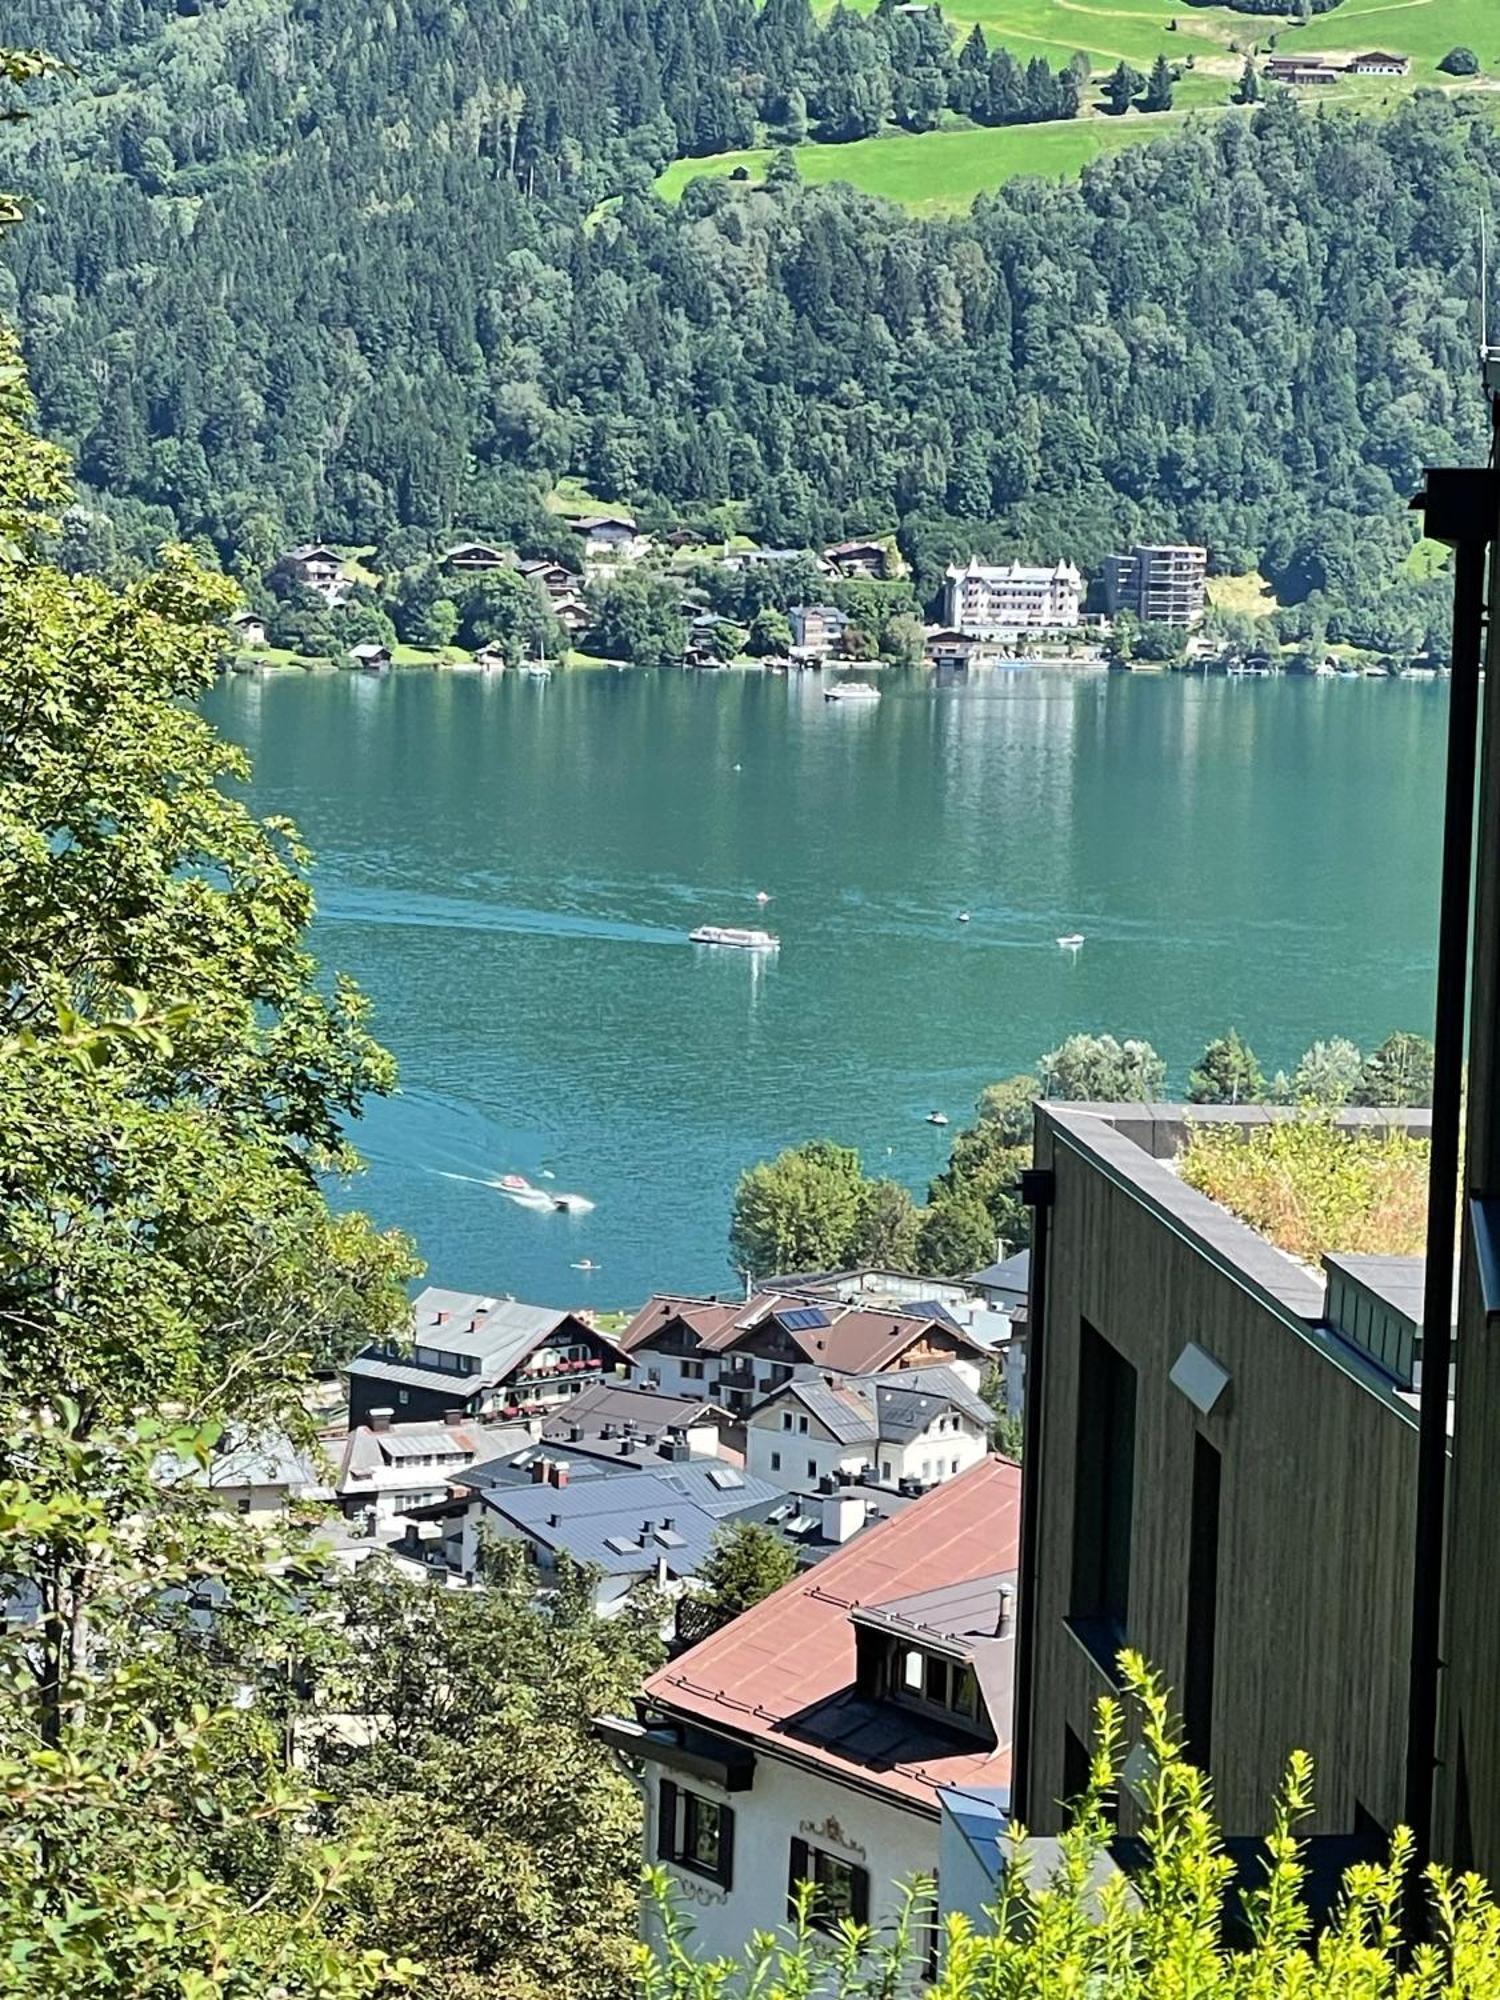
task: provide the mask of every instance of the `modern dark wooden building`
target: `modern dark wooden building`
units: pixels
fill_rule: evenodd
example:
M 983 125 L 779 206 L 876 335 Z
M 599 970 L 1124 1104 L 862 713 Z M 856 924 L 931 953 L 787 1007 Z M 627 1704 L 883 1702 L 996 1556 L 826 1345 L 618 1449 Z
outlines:
M 1411 1631 L 1421 1260 L 1329 1257 L 1319 1272 L 1293 1259 L 1180 1178 L 1171 1163 L 1193 1118 L 1246 1124 L 1278 1113 L 1233 1107 L 1041 1104 L 1036 1119 L 1037 1229 L 1032 1255 L 1015 1813 L 1039 1835 L 1061 1830 L 1065 1802 L 1081 1788 L 1099 1698 L 1117 1688 L 1116 1659 L 1125 1645 L 1141 1653 L 1173 1689 L 1190 1753 L 1211 1775 L 1219 1823 L 1233 1837 L 1263 1834 L 1291 1751 L 1310 1750 L 1317 1768 L 1314 1834 L 1372 1838 L 1401 1819 Z M 1421 1126 L 1426 1113 L 1345 1113 L 1347 1124 L 1388 1120 Z

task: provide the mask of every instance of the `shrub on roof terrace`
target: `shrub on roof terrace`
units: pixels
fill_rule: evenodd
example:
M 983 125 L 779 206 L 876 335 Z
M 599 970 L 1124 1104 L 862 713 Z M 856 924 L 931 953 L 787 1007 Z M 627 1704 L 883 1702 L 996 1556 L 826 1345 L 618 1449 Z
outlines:
M 1183 1180 L 1224 1206 L 1290 1254 L 1313 1262 L 1326 1251 L 1418 1255 L 1424 1246 L 1430 1144 L 1397 1128 L 1368 1134 L 1339 1131 L 1328 1114 L 1310 1113 L 1242 1132 L 1236 1126 L 1195 1128 L 1178 1165 Z
M 911 1884 L 899 1920 L 882 1931 L 843 1920 L 828 1935 L 814 1927 L 806 1888 L 784 1932 L 755 1937 L 739 1961 L 695 1957 L 691 1921 L 675 1903 L 665 1870 L 647 1871 L 658 1912 L 659 1942 L 639 1952 L 641 2000 L 748 2000 L 764 1994 L 836 2000 L 926 1991 L 932 2000 L 992 2000 L 992 1996 L 1092 1995 L 1107 2000 L 1189 1994 L 1203 2000 L 1500 2000 L 1500 1913 L 1482 1881 L 1427 1871 L 1433 1938 L 1402 1965 L 1398 1923 L 1411 1866 L 1411 1836 L 1398 1828 L 1386 1863 L 1351 1867 L 1332 1926 L 1316 1938 L 1308 1909 L 1306 1862 L 1294 1829 L 1310 1808 L 1313 1770 L 1305 1752 L 1293 1754 L 1267 1841 L 1265 1883 L 1230 1911 L 1232 1866 L 1214 1821 L 1207 1780 L 1184 1759 L 1161 1688 L 1137 1656 L 1122 1656 L 1130 1709 L 1155 1769 L 1142 1797 L 1143 1867 L 1128 1886 L 1119 1876 L 1098 1888 L 1094 1874 L 1112 1832 L 1108 1812 L 1127 1748 L 1127 1709 L 1110 1697 L 1100 1702 L 1098 1738 L 1089 1781 L 1050 1877 L 1028 1865 L 1024 1832 L 1017 1831 L 995 1907 L 982 1927 L 955 1913 L 944 1921 L 939 1978 L 923 1982 L 932 1883 Z M 1239 1914 L 1245 1943 L 1225 1942 L 1225 1914 Z

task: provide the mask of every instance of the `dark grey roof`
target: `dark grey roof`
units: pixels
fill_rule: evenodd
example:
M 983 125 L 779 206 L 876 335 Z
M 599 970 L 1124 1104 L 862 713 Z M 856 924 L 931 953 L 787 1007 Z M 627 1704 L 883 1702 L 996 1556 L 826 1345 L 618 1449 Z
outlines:
M 1001 1262 L 992 1264 L 972 1274 L 972 1282 L 983 1289 L 1013 1291 L 1024 1295 L 1029 1287 L 1030 1249 L 1020 1250 Z
M 488 1385 L 483 1375 L 458 1375 L 451 1370 L 422 1366 L 412 1362 L 390 1360 L 379 1354 L 360 1354 L 345 1365 L 345 1372 L 352 1377 L 436 1390 L 451 1395 L 453 1407 L 462 1407 L 479 1391 Z
M 560 1489 L 543 1483 L 516 1488 L 493 1486 L 483 1492 L 484 1503 L 517 1531 L 540 1546 L 612 1575 L 649 1575 L 661 1559 L 674 1576 L 692 1576 L 703 1563 L 724 1514 L 767 1511 L 784 1496 L 764 1482 L 744 1478 L 735 1492 L 739 1505 L 710 1512 L 701 1487 L 690 1493 L 678 1467 L 660 1474 L 633 1471 L 590 1479 Z
M 949 1365 L 903 1371 L 876 1378 L 873 1384 L 878 1401 L 880 1439 L 904 1443 L 917 1436 L 945 1409 L 956 1409 L 982 1427 L 988 1427 L 993 1413 L 980 1395 Z
M 792 1379 L 778 1394 L 801 1403 L 840 1444 L 873 1442 L 878 1434 L 874 1411 L 849 1381 L 835 1384 L 820 1376 Z M 779 1397 L 773 1396 L 767 1400 L 774 1403 Z
M 1355 1253 L 1327 1253 L 1322 1259 L 1325 1269 L 1342 1273 L 1420 1328 L 1422 1322 L 1425 1290 L 1425 1261 L 1422 1257 Z
M 713 1419 L 717 1408 L 709 1399 L 668 1395 L 650 1389 L 605 1382 L 589 1387 L 546 1418 L 543 1433 L 553 1441 L 564 1441 L 571 1427 L 580 1427 L 586 1437 L 596 1436 L 604 1424 L 635 1423 L 637 1435 L 689 1427 Z

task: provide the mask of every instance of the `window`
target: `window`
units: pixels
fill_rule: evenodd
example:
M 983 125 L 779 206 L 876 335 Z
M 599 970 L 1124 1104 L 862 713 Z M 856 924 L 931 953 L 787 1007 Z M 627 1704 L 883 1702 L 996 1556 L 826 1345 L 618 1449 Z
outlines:
M 685 1789 L 664 1778 L 659 1785 L 658 1856 L 729 1888 L 733 1877 L 734 1814 L 732 1808 Z
M 770 1455 L 770 1469 L 778 1472 L 781 1468 L 781 1455 L 779 1451 L 772 1451 Z
M 397 1396 L 398 1405 L 407 1405 L 410 1399 L 408 1390 L 404 1389 L 398 1389 Z
M 882 1461 L 881 1470 L 881 1477 L 884 1482 L 891 1483 L 893 1476 L 893 1467 L 891 1461 Z
M 960 1462 L 959 1458 L 955 1456 L 950 1463 L 950 1476 L 955 1476 L 959 1473 L 960 1467 Z
M 789 1409 L 782 1413 L 781 1423 L 784 1430 L 790 1431 L 793 1426 L 793 1414 Z
M 815 1460 L 810 1458 L 806 1461 L 807 1469 L 807 1477 L 814 1480 L 817 1476 L 817 1465 Z
M 807 1415 L 800 1415 L 798 1421 L 797 1427 L 800 1434 L 807 1434 L 809 1426 Z
M 682 1366 L 682 1375 L 684 1379 L 693 1380 L 703 1380 L 706 1365 L 700 1361 L 683 1361 Z
M 943 1712 L 948 1717 L 958 1716 L 971 1723 L 979 1724 L 978 1684 L 971 1666 L 941 1654 L 929 1653 L 914 1647 L 897 1646 L 890 1655 L 888 1674 L 889 1693 L 906 1705 Z
M 1219 1452 L 1199 1435 L 1194 1442 L 1189 1550 L 1183 1710 L 1186 1751 L 1191 1761 L 1207 1774 L 1210 1766 L 1216 1631 L 1216 1606 L 1218 1579 L 1221 1460 Z
M 795 1910 L 796 1891 L 801 1883 L 810 1883 L 814 1890 L 810 1917 L 816 1929 L 833 1930 L 844 1917 L 863 1924 L 869 1921 L 869 1871 L 841 1857 L 811 1846 L 807 1841 L 797 1838 L 791 1839 L 788 1881 L 789 1909 Z
M 1112 1672 L 1126 1634 L 1133 1509 L 1136 1375 L 1133 1367 L 1088 1323 L 1080 1321 L 1077 1436 L 1074 1476 L 1074 1522 L 1071 1615 L 1078 1633 L 1100 1662 Z

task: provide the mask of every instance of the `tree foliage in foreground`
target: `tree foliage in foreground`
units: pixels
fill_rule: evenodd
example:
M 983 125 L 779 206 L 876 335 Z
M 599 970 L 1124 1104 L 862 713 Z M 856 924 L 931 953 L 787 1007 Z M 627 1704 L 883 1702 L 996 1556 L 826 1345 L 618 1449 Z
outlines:
M 62 573 L 46 554 L 69 487 L 63 459 L 36 438 L 14 340 L 0 333 L 0 1569 L 8 1599 L 0 1660 L 0 1991 L 29 2000 L 158 2000 L 355 2000 L 408 1987 L 408 1971 L 326 1921 L 330 1895 L 356 1855 L 313 1836 L 309 1790 L 288 1764 L 289 1689 L 318 1640 L 299 1593 L 312 1585 L 297 1552 L 209 1509 L 196 1479 L 226 1422 L 304 1424 L 297 1395 L 314 1356 L 403 1324 L 410 1253 L 354 1215 L 331 1215 L 318 1176 L 356 1164 L 343 1126 L 392 1075 L 352 987 L 321 990 L 303 936 L 311 908 L 302 852 L 288 824 L 257 820 L 230 790 L 246 767 L 195 713 L 231 594 L 178 549 L 124 590 Z
M 982 1925 L 957 1912 L 945 1918 L 939 1978 L 929 1985 L 922 1974 L 934 1884 L 918 1878 L 896 1923 L 881 1931 L 842 1919 L 831 1937 L 814 1927 L 808 1891 L 799 1896 L 795 1918 L 780 1934 L 757 1934 L 739 1960 L 702 1958 L 695 1952 L 691 1915 L 673 1901 L 671 1879 L 661 1868 L 647 1874 L 657 1916 L 655 1941 L 640 1950 L 641 2000 L 748 2000 L 765 1993 L 846 2000 L 924 1990 L 935 2000 L 994 2000 L 994 1996 L 1098 1995 L 1109 2000 L 1152 2000 L 1191 1993 L 1195 2000 L 1495 2000 L 1500 1993 L 1500 1912 L 1480 1879 L 1430 1868 L 1423 1879 L 1435 1936 L 1405 1961 L 1400 1920 L 1413 1860 L 1410 1834 L 1398 1828 L 1386 1862 L 1351 1867 L 1333 1924 L 1315 1937 L 1309 1915 L 1307 1856 L 1296 1829 L 1312 1808 L 1313 1772 L 1305 1752 L 1292 1755 L 1267 1839 L 1264 1886 L 1238 1896 L 1249 1942 L 1226 1943 L 1223 1920 L 1234 1871 L 1213 1816 L 1209 1781 L 1186 1761 L 1162 1691 L 1136 1656 L 1122 1657 L 1128 1703 L 1104 1698 L 1088 1785 L 1074 1809 L 1054 1870 L 1044 1875 L 1020 1828 L 1010 1835 L 994 1908 Z M 1143 1862 L 1130 1881 L 1108 1874 L 1107 1854 L 1128 1734 L 1150 1753 L 1139 1828 Z
M 595 1714 L 626 1710 L 642 1679 L 661 1659 L 659 1599 L 647 1592 L 606 1620 L 593 1611 L 594 1576 L 565 1564 L 544 1595 L 518 1549 L 491 1551 L 480 1591 L 455 1591 L 386 1573 L 379 1561 L 361 1570 L 336 1594 L 343 1646 L 321 1689 L 322 1709 L 355 1723 L 317 1734 L 317 1709 L 308 1718 L 312 1768 L 326 1796 L 326 1824 L 335 1846 L 357 1856 L 342 1875 L 332 1906 L 339 1925 L 364 1943 L 395 1939 L 426 1968 L 426 2000 L 625 2000 L 637 1921 L 641 1815 L 636 1791 L 589 1729 Z

